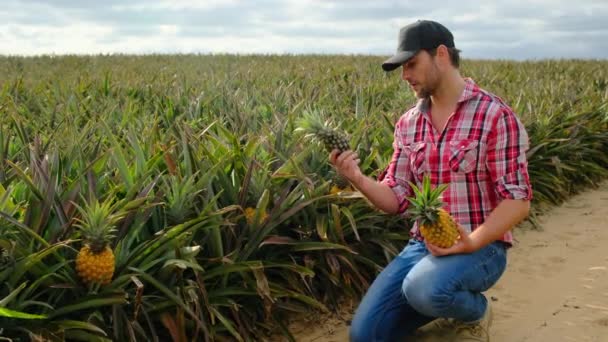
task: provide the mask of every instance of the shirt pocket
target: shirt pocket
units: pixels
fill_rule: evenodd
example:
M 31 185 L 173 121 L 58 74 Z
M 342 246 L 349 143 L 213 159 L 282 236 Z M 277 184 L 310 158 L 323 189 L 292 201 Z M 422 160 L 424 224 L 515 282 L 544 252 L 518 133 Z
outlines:
M 475 170 L 479 157 L 478 150 L 479 140 L 457 140 L 450 142 L 450 156 L 449 163 L 450 169 L 454 172 L 468 173 Z
M 425 142 L 416 142 L 418 143 L 413 143 L 406 146 L 409 154 L 409 158 L 410 168 L 413 173 L 417 175 L 424 173 L 427 169 L 426 152 L 425 150 L 426 144 Z

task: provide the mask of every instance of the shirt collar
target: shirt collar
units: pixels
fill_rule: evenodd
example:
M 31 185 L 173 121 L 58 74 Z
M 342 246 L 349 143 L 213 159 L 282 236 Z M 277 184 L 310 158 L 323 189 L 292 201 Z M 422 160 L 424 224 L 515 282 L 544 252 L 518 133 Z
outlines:
M 477 84 L 469 77 L 464 78 L 465 86 L 461 95 L 458 101 L 458 103 L 464 102 L 470 100 L 478 94 L 480 90 Z M 428 112 L 430 102 L 430 98 L 424 98 L 418 100 L 416 107 L 419 112 L 424 113 Z
M 476 96 L 479 92 L 479 88 L 475 82 L 470 78 L 466 77 L 468 78 L 464 78 L 465 84 L 464 90 L 463 91 L 458 101 L 458 103 L 467 101 Z

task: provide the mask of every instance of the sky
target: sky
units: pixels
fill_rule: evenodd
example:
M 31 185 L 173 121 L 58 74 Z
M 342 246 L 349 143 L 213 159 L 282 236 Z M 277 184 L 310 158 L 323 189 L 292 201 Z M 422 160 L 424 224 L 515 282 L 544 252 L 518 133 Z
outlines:
M 463 58 L 516 60 L 556 58 L 608 59 L 608 0 L 517 0 L 455 1 L 425 0 L 421 1 L 365 0 L 249 0 L 4 0 L 0 9 L 0 55 L 99 54 L 201 53 L 276 54 L 344 54 L 391 55 L 396 49 L 398 32 L 401 27 L 419 19 L 437 20 L 451 30 Z

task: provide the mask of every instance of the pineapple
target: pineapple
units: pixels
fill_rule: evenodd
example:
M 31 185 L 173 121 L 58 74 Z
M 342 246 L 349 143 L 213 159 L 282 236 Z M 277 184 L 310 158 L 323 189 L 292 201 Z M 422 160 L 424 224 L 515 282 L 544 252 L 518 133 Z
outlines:
M 306 137 L 318 139 L 323 143 L 326 149 L 330 152 L 336 148 L 340 153 L 350 149 L 348 140 L 345 134 L 333 128 L 330 120 L 324 121 L 318 112 L 307 112 L 298 122 L 299 127 L 295 130 L 307 133 Z
M 245 216 L 246 220 L 249 225 L 253 225 L 255 223 L 260 223 L 265 221 L 268 217 L 268 213 L 265 211 L 261 212 L 260 216 L 259 221 L 255 221 L 257 210 L 256 208 L 251 207 L 247 207 L 244 211 Z
M 334 195 L 343 191 L 352 191 L 352 189 L 350 185 L 350 182 L 343 176 L 339 174 L 337 174 L 332 177 L 332 185 L 330 189 L 330 194 Z
M 412 218 L 418 222 L 420 232 L 427 242 L 434 245 L 445 248 L 451 247 L 459 237 L 459 232 L 457 228 L 457 224 L 446 210 L 442 209 L 441 193 L 447 188 L 447 185 L 441 185 L 431 190 L 430 177 L 424 176 L 423 181 L 423 185 L 421 189 L 414 184 L 410 183 L 416 197 L 407 198 L 411 202 L 411 206 L 408 211 Z
M 9 250 L 5 248 L 2 246 L 0 246 L 0 266 L 4 266 L 8 264 L 9 263 L 11 259 L 10 257 Z
M 350 186 L 350 183 L 347 178 L 343 176 L 340 174 L 336 174 L 332 179 L 333 184 L 340 189 L 345 189 Z
M 13 257 L 13 253 L 16 247 L 16 242 L 11 240 L 13 238 L 13 234 L 5 228 L 4 231 L 0 231 L 0 269 L 7 265 L 13 261 L 14 261 Z
M 114 254 L 109 244 L 114 236 L 115 226 L 119 219 L 123 217 L 125 213 L 117 214 L 111 214 L 112 209 L 109 202 L 100 205 L 97 201 L 83 209 L 79 207 L 84 219 L 79 219 L 77 225 L 86 244 L 80 250 L 76 259 L 76 269 L 83 282 L 88 284 L 97 283 L 104 285 L 110 283 L 115 269 L 115 259 Z
M 113 252 L 107 244 L 103 248 L 95 247 L 89 247 L 92 245 L 85 245 L 79 252 L 76 261 L 76 267 L 78 274 L 85 283 L 97 283 L 104 285 L 110 283 L 113 275 L 115 266 L 114 263 L 115 261 Z

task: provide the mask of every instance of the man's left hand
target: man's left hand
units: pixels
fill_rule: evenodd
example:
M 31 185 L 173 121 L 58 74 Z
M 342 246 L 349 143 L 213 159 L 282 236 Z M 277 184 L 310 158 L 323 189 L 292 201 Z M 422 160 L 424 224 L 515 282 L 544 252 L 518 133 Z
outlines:
M 439 247 L 435 245 L 428 243 L 425 239 L 425 245 L 432 255 L 437 256 L 442 256 L 454 254 L 461 254 L 472 253 L 479 249 L 475 242 L 465 230 L 462 226 L 458 225 L 458 229 L 460 237 L 454 245 L 450 247 L 446 248 Z

